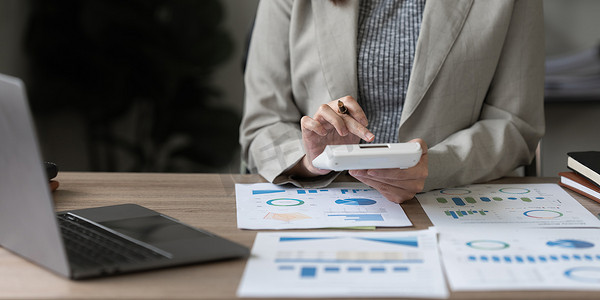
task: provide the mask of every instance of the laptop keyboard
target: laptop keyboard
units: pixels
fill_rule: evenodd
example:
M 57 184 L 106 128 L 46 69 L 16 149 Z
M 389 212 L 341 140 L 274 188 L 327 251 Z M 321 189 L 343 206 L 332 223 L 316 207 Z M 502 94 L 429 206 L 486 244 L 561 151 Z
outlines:
M 125 264 L 132 264 L 165 259 L 169 258 L 162 254 L 123 238 L 115 234 L 89 223 L 86 221 L 69 214 L 57 215 L 68 255 L 69 261 L 79 268 L 87 268 L 117 266 Z

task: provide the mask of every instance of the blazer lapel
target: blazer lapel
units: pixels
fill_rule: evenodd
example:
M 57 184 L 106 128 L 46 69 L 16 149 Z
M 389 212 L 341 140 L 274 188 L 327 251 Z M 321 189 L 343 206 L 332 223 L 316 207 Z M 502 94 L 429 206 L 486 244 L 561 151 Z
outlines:
M 320 0 L 316 1 L 312 1 L 316 31 L 317 45 L 324 75 L 331 100 L 350 95 L 357 99 L 357 57 L 356 59 L 357 36 L 358 0 L 351 0 L 335 5 L 330 1 L 326 0 Z
M 473 0 L 461 0 L 445 1 L 427 0 L 419 36 L 415 53 L 414 61 L 409 84 L 401 118 L 401 126 L 412 114 L 423 98 L 438 73 L 460 32 L 471 7 Z

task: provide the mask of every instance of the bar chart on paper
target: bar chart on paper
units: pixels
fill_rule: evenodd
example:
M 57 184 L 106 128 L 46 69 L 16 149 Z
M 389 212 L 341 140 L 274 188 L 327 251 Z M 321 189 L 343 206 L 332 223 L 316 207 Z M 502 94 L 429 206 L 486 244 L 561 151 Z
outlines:
M 530 184 L 525 186 L 513 184 L 504 185 L 490 184 L 476 184 L 462 187 L 437 190 L 417 195 L 418 200 L 434 225 L 438 226 L 459 225 L 492 225 L 496 224 L 511 225 L 520 225 L 528 227 L 600 227 L 600 220 L 594 216 L 572 197 L 556 184 Z
M 437 252 L 435 230 L 405 232 L 379 232 L 359 233 L 355 232 L 269 233 L 258 233 L 252 251 L 252 256 L 247 265 L 238 292 L 238 296 L 257 297 L 315 297 L 398 296 L 443 297 L 447 294 Z
M 536 290 L 547 289 L 600 290 L 600 229 L 517 229 L 508 231 L 484 229 L 465 229 L 459 230 L 443 230 L 440 234 L 440 249 L 447 274 L 448 280 L 454 290 Z
M 393 227 L 412 226 L 401 206 L 389 201 L 377 191 L 365 185 L 357 183 L 335 183 L 324 189 L 307 189 L 283 187 L 266 183 L 257 184 L 236 184 L 236 199 L 238 227 L 245 229 L 285 229 L 308 228 L 341 227 L 363 227 L 368 226 Z

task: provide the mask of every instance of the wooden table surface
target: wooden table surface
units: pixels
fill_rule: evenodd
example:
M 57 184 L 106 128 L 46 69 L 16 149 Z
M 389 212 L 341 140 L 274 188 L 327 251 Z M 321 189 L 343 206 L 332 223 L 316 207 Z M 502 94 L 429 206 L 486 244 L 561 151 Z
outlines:
M 207 230 L 251 248 L 257 231 L 241 230 L 236 227 L 235 183 L 249 183 L 266 182 L 256 175 L 220 174 L 167 174 L 145 173 L 90 173 L 62 172 L 57 178 L 61 186 L 53 194 L 57 211 L 126 203 L 136 203 L 176 218 L 190 225 Z M 236 298 L 236 292 L 247 260 L 241 259 L 188 266 L 81 281 L 72 281 L 58 276 L 0 248 L 0 299 L 79 299 L 83 298 L 98 299 L 227 299 Z M 450 294 L 452 299 L 599 299 L 600 293 L 595 292 L 454 292 Z M 417 201 L 413 199 L 401 205 L 415 226 L 406 228 L 378 229 L 376 230 L 407 230 L 424 229 L 432 225 Z M 501 179 L 492 183 L 541 183 L 556 182 L 557 178 L 545 178 L 528 177 Z M 596 216 L 600 212 L 600 204 L 571 192 L 569 192 Z M 347 176 L 339 180 L 352 181 Z

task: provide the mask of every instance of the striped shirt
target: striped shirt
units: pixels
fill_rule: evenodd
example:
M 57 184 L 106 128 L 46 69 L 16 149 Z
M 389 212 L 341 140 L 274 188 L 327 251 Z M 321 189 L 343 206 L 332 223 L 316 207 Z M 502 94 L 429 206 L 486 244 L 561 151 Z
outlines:
M 398 129 L 400 122 L 400 118 L 411 72 L 416 45 L 419 34 L 425 4 L 425 0 L 361 0 L 359 9 L 357 66 L 358 70 L 358 101 L 365 112 L 369 122 L 368 128 L 375 134 L 375 143 L 389 143 L 398 142 Z

